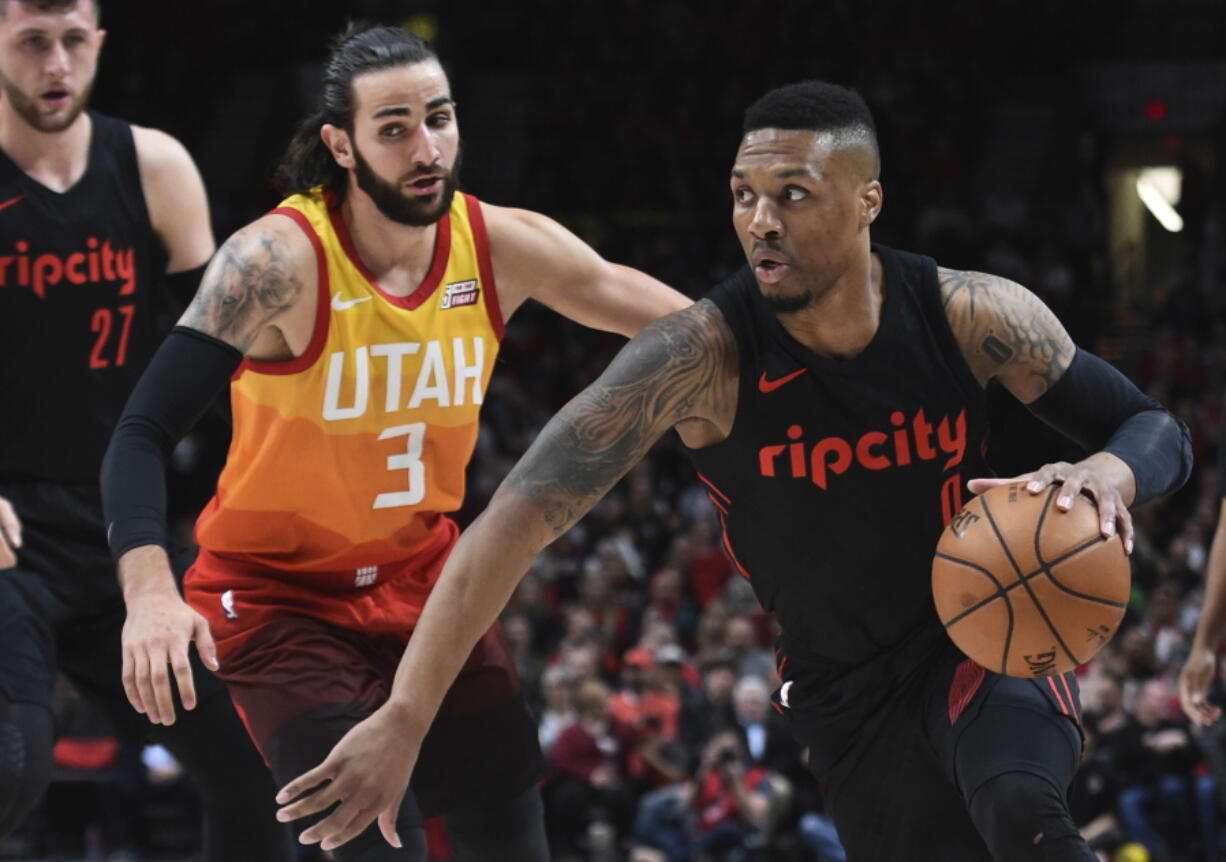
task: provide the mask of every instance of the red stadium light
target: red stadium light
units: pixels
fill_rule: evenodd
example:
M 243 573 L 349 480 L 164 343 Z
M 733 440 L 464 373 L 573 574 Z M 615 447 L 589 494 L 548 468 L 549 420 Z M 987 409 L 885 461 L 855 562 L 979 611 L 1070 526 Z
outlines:
M 1163 99 L 1154 99 L 1147 103 L 1145 107 L 1145 114 L 1148 119 L 1155 121 L 1163 120 L 1167 118 L 1169 114 L 1169 107 L 1167 102 Z

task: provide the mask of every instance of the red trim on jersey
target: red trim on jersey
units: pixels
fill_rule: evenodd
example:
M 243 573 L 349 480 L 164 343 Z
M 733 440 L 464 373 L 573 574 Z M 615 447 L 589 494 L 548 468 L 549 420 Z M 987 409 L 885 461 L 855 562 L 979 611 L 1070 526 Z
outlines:
M 326 197 L 329 217 L 345 254 L 379 295 L 393 305 L 410 310 L 416 309 L 430 297 L 438 287 L 446 270 L 450 254 L 451 242 L 450 213 L 444 214 L 436 224 L 436 235 L 431 266 L 419 287 L 407 296 L 396 296 L 384 291 L 360 257 L 354 245 L 341 211 L 341 206 L 329 192 Z
M 715 492 L 718 496 L 724 500 L 727 504 L 731 504 L 732 502 L 730 498 L 716 487 L 712 482 L 700 473 L 697 473 L 699 479 Z
M 317 307 L 313 332 L 307 347 L 302 356 L 286 361 L 268 361 L 244 359 L 231 380 L 236 380 L 247 370 L 263 374 L 279 375 L 297 373 L 312 366 L 322 351 L 326 341 L 330 315 L 330 286 L 325 252 L 320 238 L 304 214 L 293 207 L 278 207 L 268 213 L 288 216 L 301 228 L 315 250 L 318 278 Z
M 486 311 L 497 338 L 501 341 L 505 332 L 505 324 L 497 293 L 492 264 L 488 235 L 480 202 L 473 195 L 463 194 L 468 206 L 469 221 L 472 227 Z
M 985 669 L 970 659 L 966 659 L 958 665 L 950 685 L 948 696 L 948 715 L 951 726 L 955 724 L 980 688 L 986 677 Z
M 712 493 L 708 492 L 707 495 L 708 499 L 712 502 L 713 506 L 722 514 L 727 514 L 728 510 Z
M 742 576 L 748 580 L 752 577 L 738 559 L 732 547 L 727 528 L 726 519 L 727 509 L 715 498 L 708 494 L 716 508 L 721 527 L 723 545 L 731 561 Z M 731 504 L 731 499 L 721 491 L 708 479 L 699 472 L 698 478 L 727 503 Z
M 1074 697 L 1065 675 L 1061 674 L 1060 679 L 1061 683 L 1068 697 L 1068 702 L 1071 709 L 1073 717 L 1080 723 L 1080 711 L 1076 699 Z
M 1069 709 L 1065 703 L 1064 699 L 1054 681 L 1052 677 L 1049 676 L 1045 678 L 1054 694 L 1062 712 L 1066 715 L 1071 715 Z

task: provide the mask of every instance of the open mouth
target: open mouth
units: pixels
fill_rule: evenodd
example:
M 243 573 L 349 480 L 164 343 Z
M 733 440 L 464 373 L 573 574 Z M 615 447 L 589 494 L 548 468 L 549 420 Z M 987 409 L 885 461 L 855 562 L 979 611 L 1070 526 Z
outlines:
M 63 88 L 52 88 L 41 93 L 41 100 L 55 104 L 65 103 L 70 98 L 70 94 L 68 90 Z
M 762 283 L 776 283 L 786 275 L 790 268 L 786 262 L 772 257 L 760 257 L 754 265 L 755 274 Z
M 418 179 L 410 183 L 410 187 L 416 194 L 427 195 L 435 193 L 442 189 L 443 179 L 437 176 L 431 176 Z

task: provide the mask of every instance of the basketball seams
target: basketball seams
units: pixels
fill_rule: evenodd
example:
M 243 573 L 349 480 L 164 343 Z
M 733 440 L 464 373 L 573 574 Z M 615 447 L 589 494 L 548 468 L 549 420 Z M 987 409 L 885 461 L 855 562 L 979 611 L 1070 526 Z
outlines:
M 952 625 L 998 598 L 1004 599 L 1008 622 L 1004 640 L 1001 663 L 1001 674 L 1007 666 L 1007 658 L 1012 638 L 1014 626 L 1014 614 L 1012 606 L 1007 597 L 1007 590 L 991 571 L 983 567 L 963 559 L 951 556 L 938 551 L 935 556 L 954 563 L 960 564 L 979 572 L 988 577 L 997 588 L 996 593 L 973 607 L 957 615 L 943 624 L 946 630 Z
M 1108 540 L 1103 537 L 1099 536 L 1070 551 L 1050 562 L 1046 562 L 1039 558 L 1041 568 L 1028 577 L 1032 577 L 1040 573 L 1046 574 L 1053 585 L 1067 594 L 1094 603 L 1122 609 L 1127 608 L 1127 603 L 1115 601 L 1097 596 L 1082 593 L 1063 584 L 1056 578 L 1054 570 L 1056 566 L 1069 560 L 1077 555 Z M 1038 553 L 1037 542 L 1036 538 L 1036 554 Z
M 1113 546 L 1094 551 L 1112 540 L 1088 525 L 1090 506 L 1080 505 L 1066 517 L 1054 504 L 1061 488 L 1055 484 L 1040 494 L 1020 494 L 1020 483 L 995 488 L 973 500 L 947 524 L 937 548 L 933 548 L 933 591 L 943 626 L 951 638 L 986 668 L 1000 660 L 1001 673 L 1037 680 L 1083 663 L 1077 653 L 1087 649 L 1087 661 L 1114 632 L 1126 607 L 1128 568 L 1126 558 Z M 1076 636 L 1084 619 L 1093 643 L 1083 648 Z M 1014 604 L 1012 594 L 1021 583 L 1032 605 Z M 1005 620 L 990 606 L 1003 597 Z M 1010 662 L 1014 653 L 1027 659 Z M 1056 552 L 1047 557 L 1044 548 Z
M 1080 660 L 1076 657 L 1052 622 L 1046 610 L 1027 581 L 1021 581 L 1022 574 L 1011 549 L 1005 540 L 986 500 L 981 495 L 980 502 L 994 533 L 1034 606 L 1061 648 L 1074 663 L 1081 664 Z M 1060 489 L 1055 485 L 1051 485 L 1043 505 L 1035 531 L 1036 553 L 1039 537 L 1054 495 Z M 1042 564 L 1042 557 L 1038 555 L 1038 559 Z

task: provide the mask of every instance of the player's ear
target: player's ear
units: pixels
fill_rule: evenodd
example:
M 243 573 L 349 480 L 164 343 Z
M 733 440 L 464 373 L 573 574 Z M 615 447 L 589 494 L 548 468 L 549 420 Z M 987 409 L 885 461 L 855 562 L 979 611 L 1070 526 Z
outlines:
M 343 168 L 350 169 L 355 167 L 355 162 L 352 151 L 352 143 L 349 135 L 346 130 L 341 127 L 331 124 L 325 124 L 321 127 L 320 134 L 321 138 L 332 154 L 337 164 Z
M 862 190 L 860 201 L 860 215 L 861 227 L 867 227 L 876 219 L 881 210 L 883 199 L 883 190 L 879 181 L 875 179 L 867 182 Z

